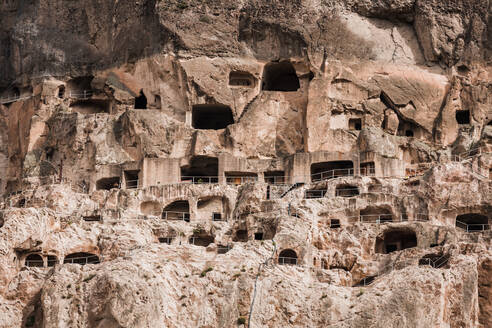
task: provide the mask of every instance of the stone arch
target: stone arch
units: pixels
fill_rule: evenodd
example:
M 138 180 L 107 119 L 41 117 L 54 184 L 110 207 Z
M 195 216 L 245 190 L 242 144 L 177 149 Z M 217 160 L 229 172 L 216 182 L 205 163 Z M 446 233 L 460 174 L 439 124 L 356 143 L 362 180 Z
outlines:
M 162 212 L 162 218 L 169 220 L 183 220 L 189 223 L 190 219 L 190 205 L 188 200 L 176 200 L 165 206 Z
M 300 88 L 300 83 L 296 71 L 294 67 L 290 61 L 284 61 L 280 62 L 272 62 L 265 65 L 263 73 L 262 90 L 269 91 L 281 91 L 285 92 L 296 91 Z
M 284 249 L 279 253 L 278 260 L 278 264 L 285 265 L 297 265 L 298 263 L 298 258 L 297 254 L 294 250 L 290 249 Z
M 28 267 L 44 267 L 44 262 L 43 258 L 40 254 L 36 253 L 34 253 L 26 256 L 25 261 L 25 266 Z
M 94 254 L 90 253 L 82 252 L 78 252 L 76 253 L 72 253 L 66 256 L 64 259 L 63 263 L 66 264 L 78 264 L 82 265 L 89 264 L 96 264 L 100 263 L 100 260 L 98 256 Z
M 395 229 L 391 229 L 384 232 L 383 236 L 376 239 L 375 251 L 376 253 L 387 254 L 396 251 L 400 251 L 404 249 L 410 248 L 417 247 L 418 243 L 417 237 L 415 231 L 409 228 L 397 228 Z

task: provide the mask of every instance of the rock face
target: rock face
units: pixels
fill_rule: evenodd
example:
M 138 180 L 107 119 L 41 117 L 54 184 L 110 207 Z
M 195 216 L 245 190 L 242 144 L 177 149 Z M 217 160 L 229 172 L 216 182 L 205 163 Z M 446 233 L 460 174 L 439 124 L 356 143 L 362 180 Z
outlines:
M 0 194 L 0 327 L 76 328 L 233 327 L 492 327 L 492 2 L 483 0 L 455 1 L 420 0 L 306 1 L 221 1 L 163 0 L 122 1 L 0 0 Z

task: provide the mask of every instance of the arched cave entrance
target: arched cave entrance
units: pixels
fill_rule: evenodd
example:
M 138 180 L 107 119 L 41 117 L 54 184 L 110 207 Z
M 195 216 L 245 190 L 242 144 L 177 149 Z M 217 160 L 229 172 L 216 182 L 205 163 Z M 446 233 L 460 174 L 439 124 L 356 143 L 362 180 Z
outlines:
M 164 208 L 162 214 L 162 218 L 168 220 L 182 220 L 186 222 L 190 222 L 190 209 L 189 202 L 186 200 L 178 200 L 171 203 Z
M 281 251 L 278 257 L 278 264 L 283 265 L 297 265 L 298 261 L 298 257 L 295 251 L 291 249 L 286 249 Z
M 42 256 L 39 254 L 30 254 L 26 257 L 25 262 L 25 266 L 28 267 L 44 267 L 44 262 Z
M 396 251 L 400 251 L 404 249 L 416 247 L 417 245 L 417 239 L 415 231 L 408 229 L 393 229 L 385 232 L 382 238 L 376 238 L 376 244 L 375 249 L 376 253 L 387 254 Z
M 89 264 L 96 264 L 100 263 L 100 260 L 98 256 L 90 253 L 82 252 L 77 252 L 79 253 L 74 253 L 67 255 L 64 259 L 64 264 L 78 264 L 82 265 Z
M 281 62 L 276 62 L 268 63 L 264 68 L 262 84 L 262 90 L 269 91 L 282 91 L 284 92 L 297 91 L 300 87 L 299 79 L 297 75 L 294 67 L 290 61 L 283 61 Z
M 210 235 L 198 234 L 194 234 L 193 236 L 189 238 L 189 243 L 196 246 L 206 247 L 211 244 L 214 243 L 214 237 Z
M 211 129 L 216 130 L 225 129 L 229 125 L 234 124 L 234 120 L 232 110 L 228 106 L 217 104 L 204 104 L 200 105 L 194 105 L 192 109 L 192 127 L 196 129 Z

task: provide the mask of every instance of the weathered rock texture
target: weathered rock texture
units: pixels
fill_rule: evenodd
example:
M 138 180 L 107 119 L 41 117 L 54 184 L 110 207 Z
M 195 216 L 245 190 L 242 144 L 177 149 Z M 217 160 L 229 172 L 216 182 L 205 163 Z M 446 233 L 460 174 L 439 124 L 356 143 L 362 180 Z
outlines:
M 227 1 L 159 0 L 123 1 L 0 0 L 0 228 L 0 327 L 76 328 L 235 327 L 492 327 L 492 2 L 484 0 L 454 0 Z

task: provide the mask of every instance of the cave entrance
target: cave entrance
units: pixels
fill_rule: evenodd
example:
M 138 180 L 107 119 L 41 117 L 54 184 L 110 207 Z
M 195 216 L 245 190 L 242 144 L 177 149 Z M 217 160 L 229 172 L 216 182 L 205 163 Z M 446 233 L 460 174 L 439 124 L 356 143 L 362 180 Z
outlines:
M 337 229 L 341 227 L 341 224 L 339 219 L 331 219 L 330 222 L 330 228 L 333 229 Z
M 349 119 L 349 129 L 351 130 L 360 131 L 362 128 L 362 120 L 359 118 L 351 118 L 353 119 Z
M 457 110 L 456 113 L 456 120 L 459 125 L 469 125 L 470 123 L 470 111 L 468 110 Z
M 233 71 L 235 72 L 230 72 L 229 79 L 229 84 L 230 86 L 241 87 L 247 87 L 251 88 L 254 87 L 255 83 L 255 79 L 252 74 L 245 72 L 237 71 Z
M 162 214 L 162 219 L 169 220 L 182 220 L 186 222 L 190 222 L 190 208 L 188 200 L 177 200 L 164 207 Z
M 107 178 L 103 178 L 99 179 L 96 183 L 96 189 L 99 190 L 110 190 L 114 188 L 120 188 L 120 177 L 111 177 Z
M 348 185 L 342 184 L 344 185 L 337 185 L 335 192 L 335 196 L 338 197 L 353 197 L 359 195 L 359 188 L 356 186 L 352 185 Z
M 159 243 L 167 244 L 170 245 L 172 243 L 173 237 L 159 237 L 158 239 Z
M 297 265 L 298 261 L 298 257 L 295 251 L 290 249 L 285 249 L 280 252 L 278 259 L 278 264 L 283 265 Z
M 110 113 L 111 106 L 109 100 L 97 99 L 88 99 L 84 100 L 79 100 L 72 103 L 70 107 L 74 111 L 81 114 L 91 114 L 106 113 Z
M 246 172 L 225 172 L 225 175 L 227 184 L 240 185 L 246 183 L 255 183 L 258 179 L 258 177 L 256 173 Z
M 82 77 L 77 77 L 68 81 L 66 85 L 69 92 L 69 97 L 74 98 L 87 98 L 92 96 L 92 89 L 91 84 L 94 77 L 92 76 L 84 76 Z
M 126 188 L 129 189 L 137 189 L 139 186 L 139 175 L 140 171 L 138 170 L 127 170 L 129 171 L 124 171 L 125 180 Z
M 96 264 L 100 263 L 100 260 L 98 256 L 90 253 L 80 252 L 78 253 L 74 253 L 70 254 L 64 258 L 64 264 L 78 264 L 82 265 L 89 264 Z
M 475 213 L 468 213 L 466 214 L 458 215 L 456 218 L 456 227 L 462 228 L 468 232 L 490 230 L 490 226 L 488 217 L 484 215 Z
M 206 247 L 211 244 L 214 243 L 214 237 L 209 235 L 193 235 L 193 236 L 189 238 L 189 243 L 196 246 Z
M 254 240 L 261 240 L 259 241 L 263 240 L 264 235 L 263 232 L 258 232 L 254 233 Z
M 25 260 L 25 266 L 28 267 L 44 267 L 44 261 L 41 255 L 39 254 L 31 254 L 27 256 Z
M 374 176 L 375 174 L 375 163 L 373 162 L 367 162 L 365 163 L 361 163 L 360 166 L 360 175 L 363 176 Z
M 196 184 L 205 183 L 218 183 L 218 158 L 214 157 L 202 156 L 194 156 L 190 161 L 189 165 L 181 167 L 181 181 L 188 182 Z
M 273 185 L 281 185 L 285 184 L 285 172 L 283 171 L 266 171 L 268 172 L 264 172 L 264 179 L 266 183 Z
M 416 247 L 417 245 L 417 240 L 416 233 L 412 230 L 395 229 L 384 232 L 384 238 L 377 238 L 376 243 L 375 249 L 376 253 L 387 254 L 395 251 L 399 251 L 404 249 Z
M 240 229 L 242 230 L 237 230 L 233 239 L 234 242 L 247 242 L 248 240 L 248 231 L 244 229 Z
M 134 105 L 134 109 L 147 109 L 147 99 L 144 93 L 143 94 L 143 90 L 140 90 L 139 96 L 135 98 Z
M 315 163 L 311 165 L 311 178 L 312 182 L 320 181 L 345 176 L 354 176 L 354 167 L 352 161 L 331 161 L 325 162 Z
M 53 255 L 48 255 L 47 260 L 47 266 L 49 267 L 53 267 L 58 263 L 58 259 L 57 256 Z
M 294 67 L 290 61 L 285 61 L 281 62 L 274 62 L 266 64 L 264 68 L 262 90 L 269 91 L 279 91 L 286 92 L 297 91 L 300 87 L 299 79 L 297 75 Z
M 304 198 L 307 199 L 313 199 L 326 197 L 325 196 L 328 190 L 324 189 L 308 189 L 310 190 L 306 190 L 305 193 Z
M 368 207 L 360 211 L 360 222 L 365 223 L 376 223 L 380 224 L 390 222 L 394 221 L 393 220 L 393 216 L 390 210 L 386 208 L 372 207 Z
M 66 86 L 62 85 L 58 88 L 58 98 L 64 98 L 65 94 L 65 87 Z
M 216 130 L 225 129 L 229 125 L 234 124 L 234 120 L 232 110 L 228 106 L 217 104 L 206 104 L 202 105 L 194 105 L 192 109 L 192 127 L 196 129 L 209 129 Z

